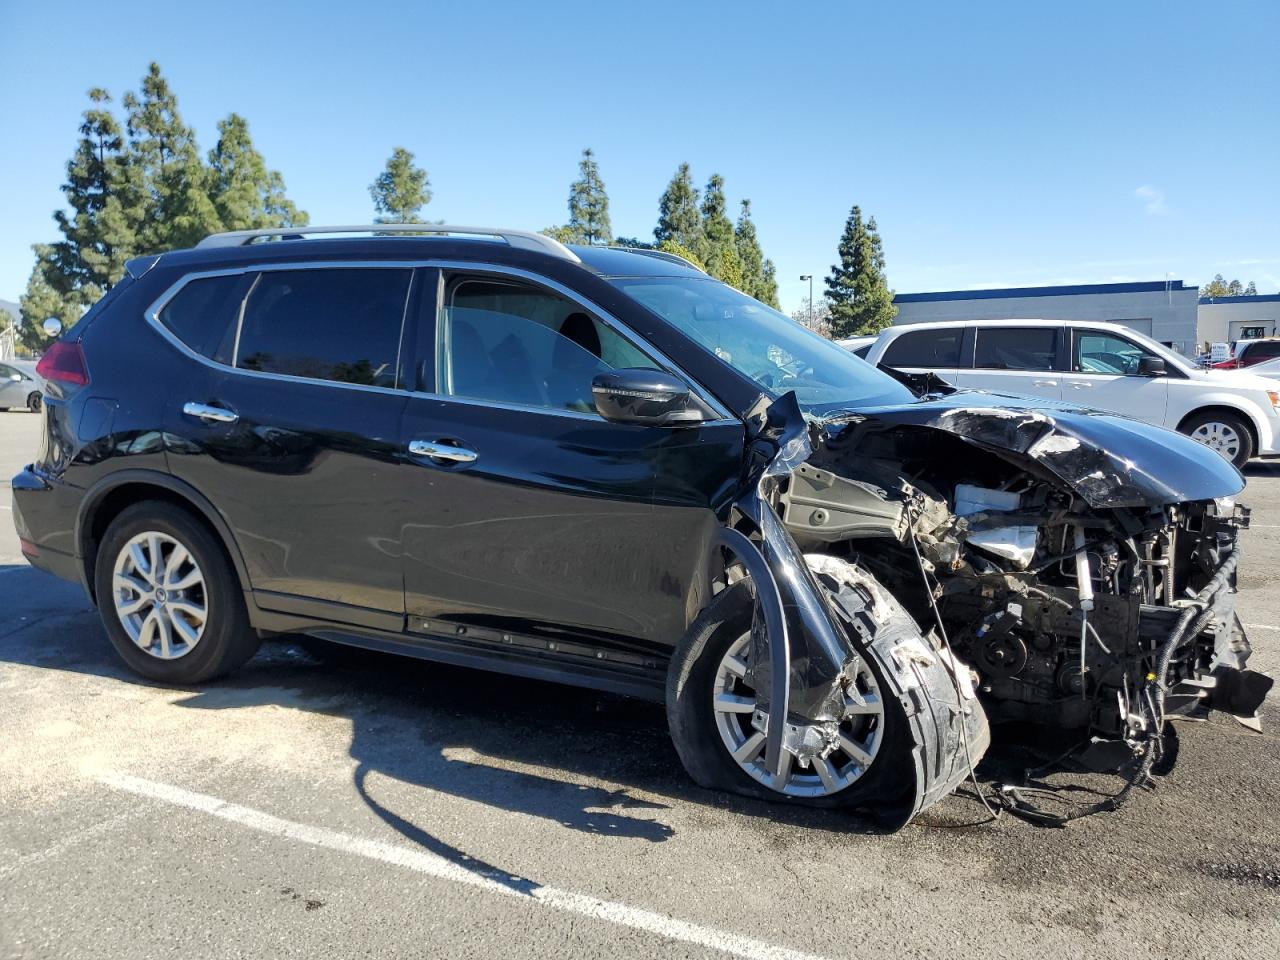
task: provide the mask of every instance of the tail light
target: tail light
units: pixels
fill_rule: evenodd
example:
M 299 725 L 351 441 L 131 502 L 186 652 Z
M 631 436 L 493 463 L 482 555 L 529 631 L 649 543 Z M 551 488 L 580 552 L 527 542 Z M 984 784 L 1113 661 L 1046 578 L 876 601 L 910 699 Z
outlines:
M 36 371 L 44 380 L 75 385 L 88 385 L 89 376 L 80 344 L 75 342 L 55 341 L 37 364 Z

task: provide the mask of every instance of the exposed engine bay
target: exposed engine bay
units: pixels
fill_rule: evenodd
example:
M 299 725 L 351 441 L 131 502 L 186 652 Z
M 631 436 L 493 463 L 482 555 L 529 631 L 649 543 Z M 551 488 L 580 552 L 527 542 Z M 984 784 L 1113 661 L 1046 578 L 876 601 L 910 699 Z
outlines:
M 779 484 L 776 510 L 801 549 L 844 557 L 871 572 L 924 627 L 940 622 L 956 655 L 977 672 L 979 693 L 993 722 L 1040 723 L 1082 734 L 1081 762 L 1096 770 L 1114 770 L 1135 758 L 1155 755 L 1167 719 L 1223 710 L 1251 725 L 1272 680 L 1244 668 L 1251 648 L 1233 609 L 1238 530 L 1248 526 L 1248 510 L 1221 493 L 1223 475 L 1180 477 L 1168 452 L 1163 475 L 1142 462 L 1141 443 L 1114 453 L 1089 432 L 1128 421 L 1048 410 L 966 407 L 953 402 L 834 417 L 811 430 L 812 455 Z

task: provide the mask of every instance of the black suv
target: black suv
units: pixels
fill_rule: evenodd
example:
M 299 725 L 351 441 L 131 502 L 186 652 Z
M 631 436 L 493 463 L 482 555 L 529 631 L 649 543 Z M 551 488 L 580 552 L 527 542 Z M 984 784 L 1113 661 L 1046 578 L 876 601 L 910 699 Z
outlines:
M 44 435 L 35 462 L 13 479 L 15 523 L 31 564 L 85 585 L 121 658 L 158 683 L 197 684 L 244 664 L 265 635 L 290 633 L 665 701 L 678 754 L 699 784 L 763 796 L 873 807 L 901 823 L 957 785 L 988 746 L 988 718 L 1054 724 L 1150 757 L 1169 713 L 1221 708 L 1252 715 L 1266 684 L 1243 667 L 1249 647 L 1231 610 L 1242 476 L 1217 454 L 1178 434 L 1068 406 L 953 392 L 934 382 L 919 392 L 680 260 L 656 251 L 564 246 L 546 236 L 503 230 L 379 226 L 215 234 L 193 249 L 131 260 L 126 277 L 44 355 Z

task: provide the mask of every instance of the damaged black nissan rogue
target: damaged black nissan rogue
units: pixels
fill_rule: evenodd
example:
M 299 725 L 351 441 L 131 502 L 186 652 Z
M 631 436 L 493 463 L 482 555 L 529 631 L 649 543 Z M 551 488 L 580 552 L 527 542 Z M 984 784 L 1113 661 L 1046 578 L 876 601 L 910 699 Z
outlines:
M 1271 681 L 1244 668 L 1250 648 L 1233 607 L 1243 477 L 1218 454 L 1174 432 L 1080 408 L 910 383 L 861 360 L 677 258 L 656 251 L 564 246 L 548 237 L 515 231 L 423 226 L 259 231 L 213 235 L 193 249 L 131 260 L 125 277 L 47 352 L 39 367 L 48 384 L 37 458 L 13 480 L 15 525 L 31 564 L 85 585 L 121 658 L 139 674 L 162 683 L 197 684 L 244 664 L 266 635 L 301 633 L 353 645 L 665 701 L 678 756 L 699 785 L 767 798 L 869 809 L 899 825 L 956 788 L 989 746 L 991 721 L 1046 725 L 1078 735 L 1082 760 L 1146 777 L 1163 747 L 1168 719 L 1218 709 L 1252 719 Z

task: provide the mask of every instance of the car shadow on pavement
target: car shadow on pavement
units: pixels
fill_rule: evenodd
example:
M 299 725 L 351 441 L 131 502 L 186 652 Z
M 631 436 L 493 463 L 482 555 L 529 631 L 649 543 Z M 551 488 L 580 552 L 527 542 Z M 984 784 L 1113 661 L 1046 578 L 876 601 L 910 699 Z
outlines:
M 199 710 L 231 710 L 273 705 L 347 719 L 351 726 L 349 754 L 357 763 L 353 784 L 368 808 L 408 840 L 469 870 L 521 890 L 530 883 L 440 839 L 425 820 L 435 808 L 429 794 L 441 794 L 536 818 L 588 836 L 658 843 L 673 838 L 676 829 L 661 816 L 672 802 L 709 805 L 741 814 L 746 822 L 781 823 L 841 833 L 883 833 L 873 821 L 842 813 L 769 804 L 698 788 L 687 778 L 668 735 L 662 705 L 572 687 L 344 647 L 303 637 L 283 637 L 266 641 L 257 656 L 231 677 L 193 688 L 174 706 Z M 0 565 L 0 661 L 99 676 L 130 685 L 159 687 L 132 674 L 116 656 L 82 590 L 29 568 Z

